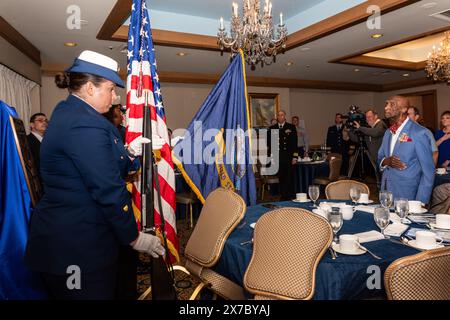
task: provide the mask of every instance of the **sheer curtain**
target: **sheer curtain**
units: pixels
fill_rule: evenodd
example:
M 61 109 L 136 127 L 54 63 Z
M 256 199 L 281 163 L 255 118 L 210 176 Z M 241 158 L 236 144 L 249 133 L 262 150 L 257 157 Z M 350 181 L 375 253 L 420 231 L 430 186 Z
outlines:
M 24 121 L 25 128 L 29 129 L 29 119 L 31 115 L 31 91 L 38 84 L 25 78 L 12 70 L 0 64 L 0 99 L 10 106 L 15 108 L 19 116 Z

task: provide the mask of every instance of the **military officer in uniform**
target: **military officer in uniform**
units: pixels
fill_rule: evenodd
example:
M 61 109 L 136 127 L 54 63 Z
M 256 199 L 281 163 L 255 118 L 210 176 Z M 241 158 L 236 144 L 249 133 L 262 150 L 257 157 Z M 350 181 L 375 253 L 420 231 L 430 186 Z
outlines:
M 327 132 L 326 145 L 331 148 L 331 153 L 337 153 L 342 155 L 343 159 L 341 170 L 341 174 L 346 174 L 348 169 L 349 156 L 348 154 L 349 150 L 349 146 L 347 142 L 343 137 L 344 129 L 342 114 L 338 113 L 335 116 L 335 125 L 329 127 Z
M 298 155 L 297 140 L 297 134 L 296 127 L 292 124 L 286 122 L 286 111 L 280 110 L 277 115 L 277 123 L 270 127 L 268 139 L 268 153 L 274 161 L 278 161 L 278 173 L 280 188 L 281 200 L 292 200 L 295 196 L 293 165 L 296 164 Z M 278 132 L 278 143 L 273 151 L 271 147 L 272 135 L 276 129 Z
M 41 147 L 41 173 L 45 191 L 45 195 L 35 209 L 31 219 L 30 232 L 25 255 L 25 261 L 29 268 L 40 273 L 50 298 L 57 299 L 113 299 L 117 275 L 117 259 L 119 247 L 123 245 L 130 245 L 136 250 L 156 257 L 165 253 L 158 237 L 149 234 L 139 233 L 133 213 L 130 196 L 123 177 L 135 163 L 132 159 L 142 153 L 142 143 L 147 143 L 151 140 L 141 137 L 137 138 L 126 149 L 122 143 L 119 131 L 101 114 L 107 111 L 116 97 L 115 86 L 125 87 L 118 74 L 118 65 L 116 61 L 106 56 L 90 51 L 83 51 L 64 75 L 58 76 L 55 80 L 59 88 L 68 88 L 70 95 L 56 106 Z M 154 141 L 154 146 L 161 148 L 160 141 Z

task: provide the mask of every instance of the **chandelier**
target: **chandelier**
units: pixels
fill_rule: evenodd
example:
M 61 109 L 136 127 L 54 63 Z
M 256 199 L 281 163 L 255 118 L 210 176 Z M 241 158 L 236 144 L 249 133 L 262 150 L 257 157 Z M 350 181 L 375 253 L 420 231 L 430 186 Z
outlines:
M 428 54 L 428 58 L 426 68 L 425 68 L 428 74 L 428 77 L 432 77 L 434 81 L 441 82 L 446 82 L 450 85 L 450 32 L 446 32 L 444 40 L 441 43 L 439 49 L 433 46 L 433 50 Z
M 262 68 L 265 65 L 269 65 L 276 61 L 276 56 L 280 49 L 284 52 L 287 33 L 287 29 L 283 21 L 283 16 L 280 12 L 280 19 L 278 23 L 275 37 L 274 33 L 274 28 L 272 20 L 272 4 L 269 0 L 265 0 L 264 8 L 262 13 L 260 13 L 260 5 L 259 0 L 243 0 L 243 14 L 242 21 L 238 13 L 238 4 L 233 2 L 230 32 L 230 37 L 225 30 L 223 17 L 220 18 L 220 25 L 218 33 L 218 42 L 222 55 L 225 48 L 230 49 L 232 58 L 241 49 L 243 50 L 246 62 L 250 65 L 252 70 L 255 70 L 256 65 L 260 64 Z

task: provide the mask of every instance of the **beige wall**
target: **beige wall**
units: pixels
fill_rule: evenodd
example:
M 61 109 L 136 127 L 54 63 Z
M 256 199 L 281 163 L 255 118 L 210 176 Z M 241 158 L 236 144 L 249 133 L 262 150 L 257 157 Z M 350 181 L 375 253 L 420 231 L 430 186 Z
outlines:
M 425 91 L 432 90 L 436 90 L 437 94 L 438 113 L 438 117 L 446 110 L 450 110 L 450 86 L 443 84 L 437 84 L 435 85 L 431 85 L 406 89 L 395 91 L 379 93 L 376 94 L 376 104 L 383 106 L 387 98 L 396 94 L 402 94 L 407 96 L 409 92 L 410 93 Z
M 334 124 L 334 118 L 336 113 L 347 114 L 351 105 L 357 105 L 362 111 L 374 106 L 374 93 L 368 92 L 353 92 L 325 90 L 290 89 L 290 107 L 291 115 L 297 115 L 305 120 L 306 128 L 310 136 L 310 144 L 321 144 L 325 142 L 328 127 Z

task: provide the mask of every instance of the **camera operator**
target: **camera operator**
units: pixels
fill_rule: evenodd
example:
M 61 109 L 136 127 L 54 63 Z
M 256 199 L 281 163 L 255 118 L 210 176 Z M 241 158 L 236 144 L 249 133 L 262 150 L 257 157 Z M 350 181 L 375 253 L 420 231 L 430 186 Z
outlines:
M 364 135 L 364 139 L 372 162 L 376 164 L 377 159 L 378 151 L 382 143 L 383 138 L 384 134 L 387 129 L 386 124 L 382 120 L 378 118 L 377 112 L 372 109 L 365 112 L 365 119 L 367 123 L 368 127 L 362 126 L 360 122 L 356 121 L 353 122 L 353 128 L 350 128 L 349 133 L 350 139 L 354 142 L 358 142 L 358 133 Z

